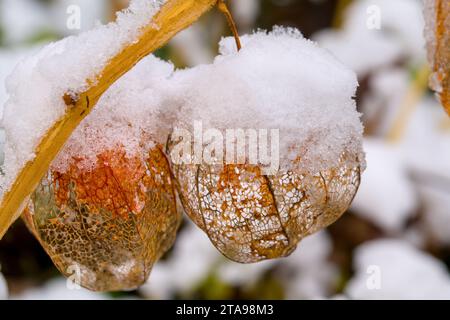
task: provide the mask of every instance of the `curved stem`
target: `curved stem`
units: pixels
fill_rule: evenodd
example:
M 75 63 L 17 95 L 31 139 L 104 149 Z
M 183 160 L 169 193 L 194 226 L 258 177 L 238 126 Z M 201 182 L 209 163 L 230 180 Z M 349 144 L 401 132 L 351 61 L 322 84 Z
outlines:
M 234 36 L 236 42 L 237 50 L 240 51 L 242 47 L 237 28 L 231 13 L 225 1 L 226 0 L 218 0 L 217 4 L 220 11 L 224 14 L 226 18 L 230 28 Z

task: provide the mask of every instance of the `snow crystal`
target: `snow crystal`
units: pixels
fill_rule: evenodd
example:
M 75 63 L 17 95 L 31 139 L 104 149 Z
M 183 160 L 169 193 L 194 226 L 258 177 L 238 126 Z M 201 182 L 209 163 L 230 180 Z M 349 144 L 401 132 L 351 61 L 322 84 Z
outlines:
M 73 158 L 82 158 L 77 164 L 80 169 L 88 170 L 96 164 L 98 154 L 105 150 L 112 150 L 116 148 L 122 148 L 128 156 L 138 156 L 145 157 L 148 151 L 155 143 L 164 144 L 171 129 L 169 117 L 173 114 L 163 107 L 162 101 L 170 85 L 169 81 L 174 69 L 173 65 L 150 55 L 144 59 L 108 89 L 99 101 L 95 109 L 88 115 L 74 132 L 52 164 L 52 168 L 60 172 L 65 172 L 71 163 Z
M 354 263 L 356 274 L 350 281 L 345 291 L 348 296 L 353 299 L 450 299 L 450 277 L 445 265 L 437 259 L 425 253 L 418 250 L 404 241 L 386 239 L 366 243 L 357 248 Z
M 3 191 L 9 188 L 19 171 L 26 163 L 34 158 L 34 150 L 47 130 L 65 113 L 66 106 L 62 98 L 67 92 L 80 93 L 89 87 L 88 81 L 95 81 L 95 77 L 101 72 L 113 56 L 119 53 L 124 46 L 137 37 L 142 27 L 148 23 L 164 1 L 157 0 L 133 0 L 127 10 L 118 14 L 116 22 L 101 26 L 75 37 L 70 37 L 58 42 L 50 44 L 35 55 L 21 62 L 7 81 L 7 90 L 9 94 L 9 99 L 5 106 L 3 124 L 5 128 L 7 140 L 5 148 L 5 166 L 7 173 L 2 184 Z
M 417 205 L 417 197 L 412 184 L 404 168 L 404 164 L 399 150 L 382 141 L 367 138 L 364 142 L 364 148 L 366 152 L 367 162 L 367 168 L 363 176 L 360 187 L 351 207 L 357 214 L 373 223 L 387 232 L 396 232 L 401 231 L 405 224 L 407 219 L 412 216 Z
M 337 166 L 340 155 L 346 151 L 352 155 L 360 155 L 361 147 L 362 127 L 353 98 L 358 84 L 354 73 L 345 67 L 330 54 L 305 38 L 295 29 L 275 28 L 273 32 L 268 33 L 261 31 L 254 34 L 242 37 L 243 49 L 238 53 L 233 38 L 226 38 L 220 44 L 220 54 L 211 65 L 205 65 L 179 72 L 174 76 L 179 85 L 171 103 L 180 105 L 178 126 L 191 129 L 195 121 L 201 121 L 204 129 L 214 128 L 223 131 L 227 129 L 280 129 L 280 158 L 282 168 L 293 169 L 291 162 L 301 157 L 301 162 L 296 170 L 315 172 Z
M 6 90 L 5 82 L 8 76 L 13 71 L 16 64 L 28 53 L 29 49 L 21 49 L 19 50 L 0 50 L 0 119 L 3 115 L 3 107 L 5 102 L 7 101 L 8 97 Z

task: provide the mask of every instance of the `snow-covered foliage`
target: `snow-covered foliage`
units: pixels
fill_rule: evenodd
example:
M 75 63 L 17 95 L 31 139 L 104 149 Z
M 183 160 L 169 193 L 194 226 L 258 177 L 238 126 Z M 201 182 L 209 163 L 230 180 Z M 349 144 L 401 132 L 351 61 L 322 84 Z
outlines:
M 346 289 L 346 294 L 353 299 L 450 299 L 450 277 L 446 268 L 442 262 L 402 241 L 385 239 L 367 243 L 357 249 L 354 264 L 356 275 L 349 283 Z
M 354 1 L 346 13 L 346 18 L 342 30 L 325 30 L 315 35 L 315 39 L 323 46 L 331 51 L 348 66 L 354 70 L 360 75 L 364 75 L 373 70 L 393 63 L 402 58 L 408 58 L 412 61 L 419 61 L 425 59 L 424 43 L 422 37 L 424 24 L 422 12 L 421 0 L 362 0 Z
M 366 153 L 367 169 L 363 176 L 360 188 L 353 202 L 352 207 L 356 213 L 388 232 L 398 232 L 402 230 L 408 218 L 412 217 L 417 206 L 417 195 L 404 167 L 402 156 L 398 149 L 385 144 L 383 141 L 372 139 L 365 139 L 364 146 Z

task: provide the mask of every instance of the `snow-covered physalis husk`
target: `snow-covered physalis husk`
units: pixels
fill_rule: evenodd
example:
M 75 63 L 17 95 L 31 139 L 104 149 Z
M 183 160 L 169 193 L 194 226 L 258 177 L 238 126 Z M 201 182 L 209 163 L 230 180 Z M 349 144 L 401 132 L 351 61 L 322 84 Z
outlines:
M 450 1 L 446 0 L 425 0 L 425 19 L 427 24 L 425 33 L 427 40 L 428 57 L 432 68 L 432 74 L 430 80 L 430 87 L 438 94 L 442 104 L 446 111 L 450 116 Z
M 294 250 L 301 239 L 333 223 L 347 210 L 357 191 L 365 164 L 362 148 L 362 127 L 354 100 L 357 84 L 356 75 L 330 54 L 302 36 L 297 29 L 275 28 L 272 32 L 261 31 L 242 37 L 242 50 L 237 51 L 233 39 L 224 39 L 220 45 L 220 54 L 211 65 L 204 65 L 178 74 L 174 78 L 180 82 L 178 95 L 171 103 L 181 109 L 167 144 L 167 152 L 183 205 L 188 215 L 209 237 L 214 245 L 227 257 L 237 262 L 248 263 L 287 256 Z
M 82 286 L 95 291 L 112 291 L 136 288 L 145 282 L 155 262 L 172 246 L 181 217 L 177 209 L 175 190 L 171 179 L 168 161 L 159 147 L 154 147 L 144 159 L 140 154 L 130 158 L 121 148 L 105 151 L 97 155 L 97 161 L 93 168 L 87 170 L 78 165 L 82 159 L 74 159 L 65 173 L 51 169 L 33 194 L 29 206 L 23 216 L 27 224 L 62 273 Z
M 348 156 L 343 154 L 339 166 L 316 174 L 297 174 L 289 171 L 272 175 L 264 175 L 260 167 L 253 165 L 219 165 L 171 164 L 176 179 L 181 201 L 188 215 L 207 235 L 219 251 L 231 260 L 242 263 L 250 263 L 268 259 L 284 257 L 293 252 L 301 239 L 335 222 L 349 207 L 358 189 L 360 182 L 360 166 L 351 166 L 359 161 L 347 161 Z

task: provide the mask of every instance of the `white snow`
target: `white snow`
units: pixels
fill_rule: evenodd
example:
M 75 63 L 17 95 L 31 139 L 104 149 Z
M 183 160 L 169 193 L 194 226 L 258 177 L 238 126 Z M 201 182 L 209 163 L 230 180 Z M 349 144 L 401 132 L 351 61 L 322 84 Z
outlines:
M 187 66 L 192 67 L 201 64 L 209 63 L 214 57 L 214 55 L 208 44 L 208 31 L 203 25 L 195 24 L 190 27 L 182 31 L 173 38 L 170 42 L 170 44 L 175 51 L 182 57 L 183 61 Z
M 23 59 L 32 49 L 27 49 L 23 49 L 9 50 L 0 50 L 0 119 L 3 115 L 3 107 L 8 98 L 7 92 L 6 91 L 6 87 L 5 83 L 7 78 L 13 71 L 18 62 Z
M 235 0 L 231 2 L 231 10 L 234 18 L 238 26 L 239 30 L 245 29 L 246 30 L 253 26 L 260 13 L 261 8 L 261 4 L 259 0 Z
M 0 3 L 0 26 L 4 33 L 6 44 L 15 44 L 22 43 L 29 40 L 34 36 L 37 30 L 50 30 L 50 25 L 48 17 L 44 8 L 39 2 L 32 0 L 2 0 Z
M 112 1 L 104 0 L 61 0 L 50 3 L 49 18 L 52 22 L 52 26 L 57 32 L 59 34 L 66 36 L 80 33 L 91 29 L 103 22 L 107 21 L 107 8 L 112 5 Z M 80 28 L 68 28 L 68 21 L 71 22 L 73 18 L 78 18 L 77 13 L 79 12 L 70 10 L 75 8 L 79 10 L 80 18 Z
M 96 107 L 74 132 L 54 161 L 52 167 L 60 172 L 66 172 L 74 157 L 81 159 L 77 164 L 80 169 L 88 170 L 96 163 L 98 154 L 105 150 L 113 150 L 121 147 L 128 156 L 145 156 L 150 148 L 156 143 L 164 144 L 170 132 L 170 121 L 165 118 L 172 116 L 170 110 L 164 107 L 162 103 L 165 93 L 170 87 L 169 79 L 174 70 L 174 66 L 151 55 L 142 60 L 139 64 L 110 87 L 100 100 Z
M 142 27 L 147 24 L 163 2 L 155 0 L 133 0 L 127 10 L 118 14 L 116 22 L 101 26 L 75 37 L 70 37 L 47 46 L 38 54 L 20 63 L 8 80 L 7 85 L 9 99 L 5 106 L 3 124 L 5 128 L 7 140 L 5 148 L 5 161 L 6 175 L 2 182 L 2 191 L 7 190 L 24 164 L 34 158 L 34 151 L 44 133 L 64 114 L 66 106 L 62 98 L 68 92 L 75 95 L 89 87 L 88 81 L 95 81 L 95 76 L 99 74 L 111 58 L 121 50 L 124 46 L 137 37 Z
M 362 76 L 381 67 L 390 65 L 402 58 L 406 58 L 412 63 L 420 62 L 425 60 L 425 51 L 422 37 L 424 25 L 421 0 L 362 0 L 353 2 L 347 10 L 345 16 L 345 22 L 341 30 L 324 30 L 314 35 L 314 39 L 322 46 L 334 53 L 342 62 Z M 378 21 L 380 28 L 373 28 Z
M 403 153 L 405 161 L 405 166 L 411 173 L 411 175 L 418 189 L 422 203 L 423 211 L 423 217 L 425 225 L 429 238 L 443 245 L 450 244 L 450 128 L 448 116 L 436 100 L 431 97 L 426 97 L 417 107 L 417 109 L 409 123 L 406 131 L 404 140 L 401 145 L 401 152 Z
M 441 189 L 435 186 L 430 186 L 424 185 L 419 188 L 421 196 L 423 200 L 424 210 L 424 223 L 431 239 L 436 242 L 444 246 L 450 246 L 450 183 L 447 182 L 443 187 L 447 186 Z
M 450 179 L 450 132 L 448 122 L 448 117 L 443 109 L 433 97 L 427 97 L 419 103 L 415 112 L 408 124 L 401 147 L 408 170 L 415 172 L 424 173 L 436 176 L 440 176 L 444 179 Z
M 174 293 L 185 293 L 192 289 L 208 276 L 214 265 L 218 264 L 223 258 L 221 254 L 212 246 L 208 237 L 195 226 L 192 222 L 188 221 L 187 226 L 178 234 L 176 243 L 169 257 L 165 260 L 159 262 L 155 265 L 149 278 L 145 284 L 138 289 L 145 297 L 161 299 L 166 299 L 171 298 Z
M 283 278 L 286 289 L 286 297 L 289 299 L 319 299 L 327 297 L 331 291 L 332 286 L 337 276 L 337 270 L 334 264 L 327 260 L 333 250 L 331 237 L 324 231 L 323 231 L 307 237 L 301 241 L 297 250 L 290 256 L 280 261 L 283 268 L 285 268 L 285 274 Z
M 220 279 L 226 283 L 230 284 L 234 286 L 250 286 L 256 283 L 264 274 L 266 272 L 272 268 L 278 262 L 275 260 L 267 260 L 252 264 L 241 264 L 228 260 L 220 265 L 217 270 L 217 273 Z
M 391 146 L 382 140 L 372 139 L 365 139 L 364 146 L 366 153 L 367 168 L 363 175 L 360 187 L 351 207 L 355 213 L 373 223 L 387 232 L 398 232 L 402 230 L 407 219 L 411 217 L 417 207 L 417 196 L 412 183 L 409 178 L 399 149 L 394 146 Z
M 4 300 L 8 298 L 8 290 L 7 286 L 6 281 L 1 273 L 0 274 L 0 300 Z
M 275 28 L 273 32 L 267 33 L 262 31 L 254 34 L 242 37 L 243 49 L 238 53 L 233 38 L 225 38 L 220 45 L 220 54 L 211 65 L 205 65 L 177 73 L 175 77 L 180 86 L 174 95 L 175 101 L 180 107 L 178 126 L 191 129 L 194 121 L 201 121 L 205 129 L 214 128 L 223 132 L 227 129 L 280 129 L 280 160 L 282 169 L 296 169 L 300 171 L 315 172 L 337 166 L 340 155 L 345 151 L 362 161 L 361 148 L 362 126 L 356 108 L 354 97 L 357 85 L 356 75 L 340 63 L 330 54 L 305 38 L 295 29 Z M 300 163 L 292 164 L 297 158 L 301 158 Z
M 406 96 L 410 81 L 410 75 L 409 71 L 403 68 L 388 68 L 377 71 L 369 80 L 370 90 L 361 103 L 361 108 L 363 111 L 363 117 L 366 123 L 371 121 L 377 123 L 376 128 L 372 129 L 371 133 L 377 136 L 387 136 L 392 127 L 394 122 L 399 116 L 399 111 Z
M 412 58 L 416 62 L 425 59 L 425 50 L 423 40 L 423 32 L 425 24 L 422 11 L 422 0 L 361 0 L 353 3 L 347 11 L 346 28 L 355 30 L 359 29 L 363 29 L 380 34 L 384 37 L 396 41 L 400 46 L 402 55 Z M 370 22 L 370 18 L 378 13 L 370 8 L 377 8 L 380 14 L 381 30 L 370 30 L 367 26 Z
M 22 44 L 35 38 L 42 34 L 59 35 L 73 35 L 93 28 L 103 21 L 107 20 L 105 15 L 107 12 L 106 8 L 111 5 L 111 1 L 105 0 L 64 0 L 45 2 L 30 0 L 2 0 L 0 3 L 0 26 L 4 32 L 4 40 L 7 45 L 13 45 Z M 68 27 L 68 22 L 77 20 L 79 18 L 79 26 L 72 26 Z M 74 8 L 80 11 L 72 11 Z
M 356 274 L 350 281 L 344 292 L 353 299 L 450 299 L 450 277 L 445 265 L 434 257 L 415 248 L 409 244 L 398 240 L 385 239 L 371 242 L 362 245 L 355 251 L 354 266 Z
M 353 70 L 359 75 L 363 76 L 372 71 L 387 65 L 400 58 L 401 52 L 401 48 L 397 43 L 381 36 L 370 33 L 366 28 L 360 29 L 352 29 L 339 31 L 331 30 L 323 30 L 314 35 L 313 39 L 319 43 L 323 47 L 329 50 L 347 66 Z
M 96 293 L 83 288 L 77 288 L 68 286 L 68 280 L 63 278 L 57 278 L 49 281 L 40 287 L 28 289 L 21 293 L 10 297 L 13 300 L 104 300 L 109 298 L 105 295 L 100 293 Z

